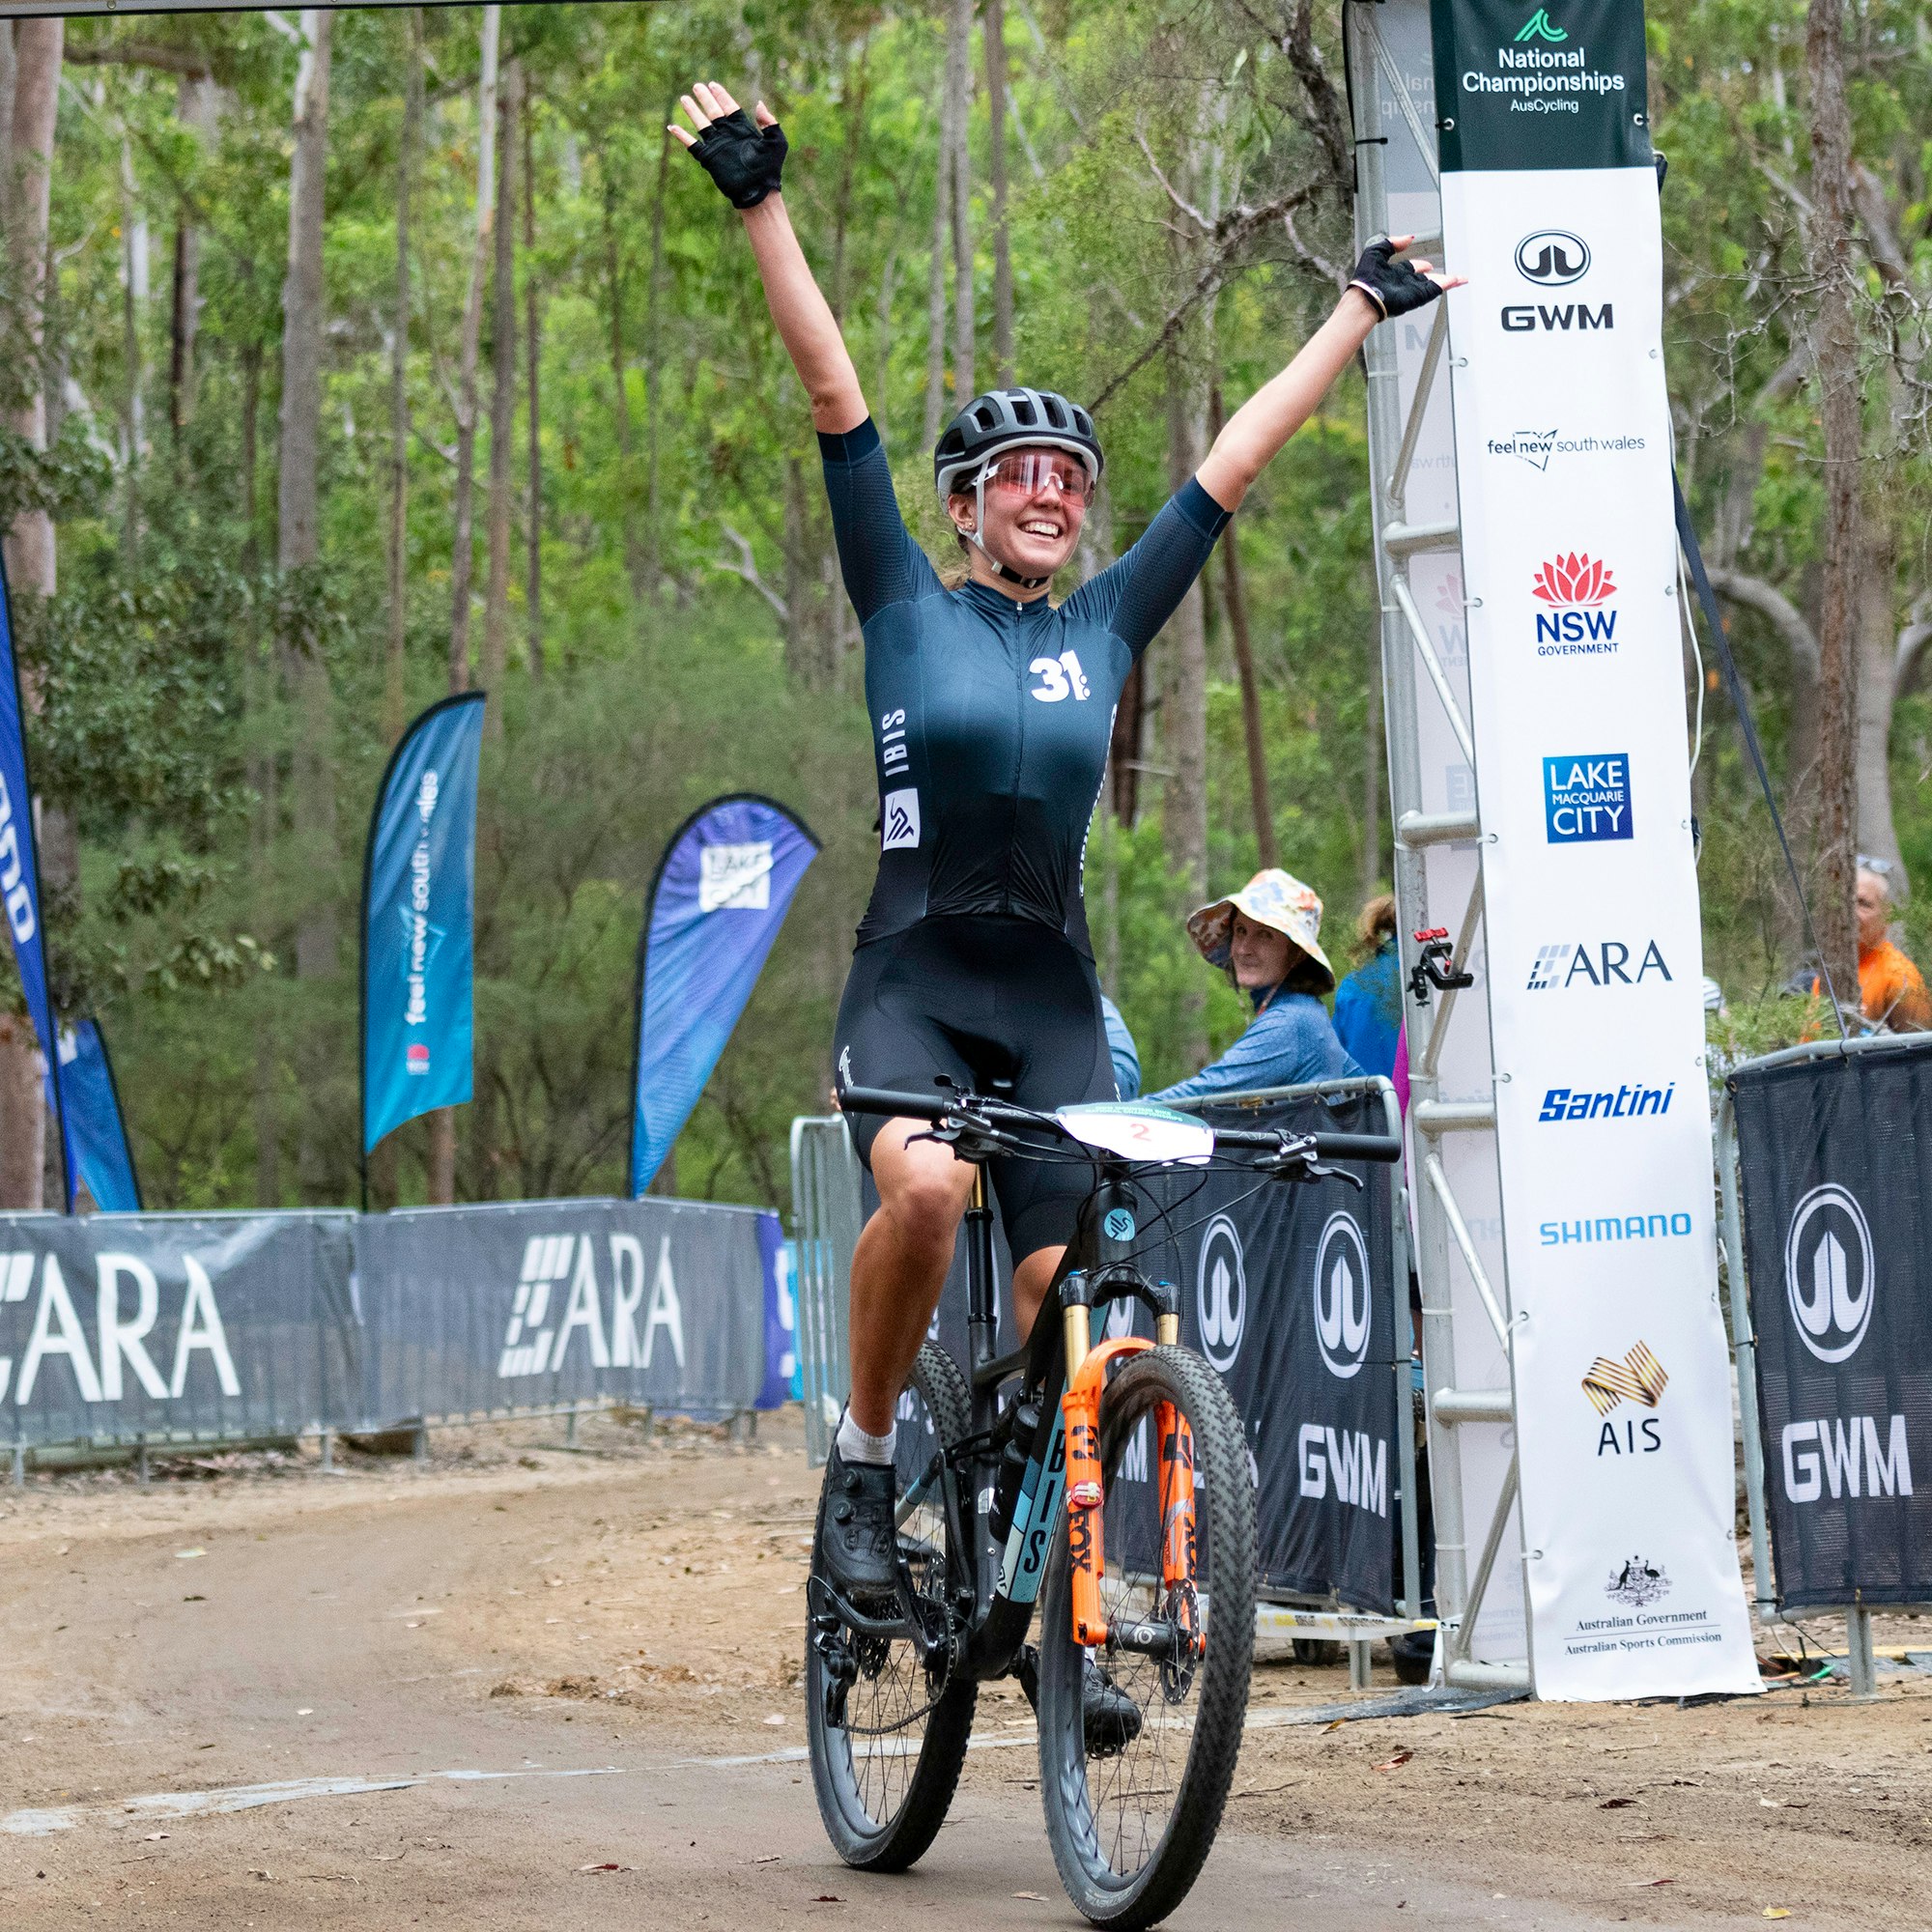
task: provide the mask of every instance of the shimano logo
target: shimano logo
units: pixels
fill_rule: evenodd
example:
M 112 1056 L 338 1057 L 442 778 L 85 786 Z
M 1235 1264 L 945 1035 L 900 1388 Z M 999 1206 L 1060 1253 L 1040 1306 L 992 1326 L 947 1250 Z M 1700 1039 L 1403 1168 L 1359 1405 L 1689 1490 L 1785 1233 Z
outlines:
M 594 1237 L 587 1234 L 534 1235 L 527 1240 L 497 1369 L 499 1379 L 553 1373 L 562 1368 L 574 1339 L 580 1335 L 592 1367 L 650 1367 L 659 1338 L 668 1343 L 680 1371 L 686 1363 L 681 1303 L 672 1264 L 669 1235 L 663 1236 L 646 1307 L 644 1248 L 638 1236 L 615 1232 L 609 1236 L 611 1294 L 607 1305 L 598 1277 Z
M 1342 1379 L 1353 1378 L 1366 1361 L 1371 1328 L 1370 1271 L 1365 1237 L 1354 1217 L 1343 1209 L 1330 1215 L 1318 1243 L 1313 1284 L 1313 1302 L 1318 1344 L 1324 1364 L 1331 1374 Z
M 1227 1214 L 1218 1212 L 1208 1223 L 1203 1236 L 1197 1270 L 1197 1309 L 1204 1354 L 1217 1371 L 1227 1371 L 1238 1352 L 1244 1321 L 1246 1296 L 1243 1253 L 1238 1231 Z
M 1874 1251 L 1869 1227 L 1860 1204 L 1850 1191 L 1837 1183 L 1825 1183 L 1807 1192 L 1798 1204 L 1785 1243 L 1784 1264 L 1787 1303 L 1801 1341 L 1812 1354 L 1825 1363 L 1843 1362 L 1859 1349 L 1871 1320 L 1875 1288 Z

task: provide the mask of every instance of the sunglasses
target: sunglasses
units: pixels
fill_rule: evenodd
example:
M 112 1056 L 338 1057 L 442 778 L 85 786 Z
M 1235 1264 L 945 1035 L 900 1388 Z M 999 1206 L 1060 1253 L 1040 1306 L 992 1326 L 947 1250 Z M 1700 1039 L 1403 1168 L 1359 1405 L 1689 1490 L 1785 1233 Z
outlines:
M 1064 499 L 1085 506 L 1094 498 L 1094 484 L 1084 465 L 1069 455 L 1049 449 L 1021 449 L 998 458 L 985 472 L 986 483 L 996 491 L 1026 497 L 1042 492 L 1051 481 Z

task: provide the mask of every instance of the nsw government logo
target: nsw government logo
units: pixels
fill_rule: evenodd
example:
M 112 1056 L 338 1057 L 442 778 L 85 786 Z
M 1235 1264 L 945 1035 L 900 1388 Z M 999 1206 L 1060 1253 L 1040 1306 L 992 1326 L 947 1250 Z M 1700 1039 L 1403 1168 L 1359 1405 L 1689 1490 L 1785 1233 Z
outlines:
M 1238 1231 L 1228 1215 L 1219 1212 L 1210 1219 L 1203 1235 L 1197 1268 L 1197 1308 L 1203 1351 L 1216 1371 L 1228 1371 L 1238 1352 L 1244 1322 L 1246 1299 L 1243 1252 Z
M 1339 1378 L 1352 1378 L 1361 1369 L 1367 1357 L 1371 1326 L 1370 1271 L 1365 1237 L 1353 1215 L 1339 1209 L 1328 1218 L 1318 1243 L 1313 1283 L 1313 1301 L 1318 1344 L 1326 1369 Z
M 1537 656 L 1607 656 L 1617 652 L 1616 611 L 1609 603 L 1617 588 L 1607 564 L 1576 552 L 1548 560 L 1537 568 L 1530 594 L 1542 607 L 1536 611 L 1535 632 Z
M 1544 757 L 1543 764 L 1548 842 L 1556 843 L 1630 840 L 1633 837 L 1632 786 L 1627 753 L 1597 753 Z
M 1797 1206 L 1786 1239 L 1784 1261 L 1787 1302 L 1801 1341 L 1815 1357 L 1830 1364 L 1844 1361 L 1858 1350 L 1870 1323 L 1875 1289 L 1874 1251 L 1868 1224 L 1857 1198 L 1838 1183 L 1825 1183 L 1805 1193 Z

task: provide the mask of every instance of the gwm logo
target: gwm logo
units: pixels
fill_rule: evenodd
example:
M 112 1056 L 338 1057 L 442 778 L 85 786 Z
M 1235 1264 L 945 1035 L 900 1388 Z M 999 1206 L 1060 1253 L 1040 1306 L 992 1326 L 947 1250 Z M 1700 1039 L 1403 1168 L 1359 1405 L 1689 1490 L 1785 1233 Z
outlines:
M 1616 611 L 1603 608 L 1617 591 L 1608 566 L 1584 554 L 1574 553 L 1546 561 L 1537 569 L 1531 595 L 1547 608 L 1536 613 L 1538 655 L 1607 655 L 1615 652 Z
M 1217 1372 L 1231 1368 L 1239 1348 L 1244 1321 L 1246 1297 L 1243 1254 L 1238 1231 L 1226 1213 L 1218 1213 L 1208 1222 L 1202 1240 L 1197 1274 L 1197 1305 L 1203 1351 Z
M 1545 230 L 1526 236 L 1518 245 L 1515 256 L 1516 270 L 1527 280 L 1543 286 L 1563 286 L 1580 279 L 1589 270 L 1592 257 L 1586 242 L 1570 232 Z
M 1830 1364 L 1844 1361 L 1858 1350 L 1869 1325 L 1876 1284 L 1869 1226 L 1856 1198 L 1838 1183 L 1825 1183 L 1807 1192 L 1798 1204 L 1785 1243 L 1784 1269 L 1788 1304 L 1802 1341 L 1815 1357 Z
M 1318 1343 L 1325 1367 L 1338 1378 L 1350 1379 L 1361 1370 L 1367 1355 L 1371 1328 L 1370 1273 L 1365 1238 L 1357 1222 L 1344 1209 L 1330 1215 L 1318 1243 L 1313 1287 L 1313 1301 Z

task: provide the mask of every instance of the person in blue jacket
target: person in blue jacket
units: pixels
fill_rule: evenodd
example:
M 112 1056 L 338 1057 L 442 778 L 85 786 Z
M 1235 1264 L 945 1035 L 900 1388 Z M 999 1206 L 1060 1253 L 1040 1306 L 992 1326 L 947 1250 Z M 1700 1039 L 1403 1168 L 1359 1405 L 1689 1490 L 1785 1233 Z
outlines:
M 1114 1073 L 1118 1098 L 1122 1101 L 1136 1099 L 1140 1093 L 1142 1073 L 1136 1043 L 1120 1009 L 1110 997 L 1101 994 L 1101 1007 L 1108 1048 Z
M 1208 964 L 1221 967 L 1255 1008 L 1255 1019 L 1226 1054 L 1190 1078 L 1146 1097 L 1164 1103 L 1356 1075 L 1363 1070 L 1342 1046 L 1320 997 L 1335 988 L 1335 976 L 1319 940 L 1322 905 L 1312 889 L 1278 867 L 1258 872 L 1238 893 L 1199 909 L 1187 921 L 1190 934 Z
M 1334 1030 L 1342 1045 L 1367 1073 L 1393 1079 L 1403 1020 L 1402 985 L 1395 899 L 1387 894 L 1371 898 L 1362 909 L 1357 931 L 1364 958 L 1361 964 L 1342 980 L 1334 1000 Z

